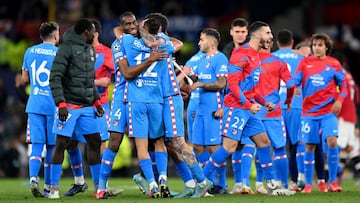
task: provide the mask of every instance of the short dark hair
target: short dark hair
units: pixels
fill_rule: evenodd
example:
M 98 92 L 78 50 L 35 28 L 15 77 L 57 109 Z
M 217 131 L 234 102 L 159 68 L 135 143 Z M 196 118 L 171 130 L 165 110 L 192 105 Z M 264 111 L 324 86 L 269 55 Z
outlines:
M 155 34 L 154 35 L 158 33 L 160 26 L 161 26 L 159 21 L 155 18 L 151 18 L 147 19 L 144 23 L 144 27 L 147 27 L 147 31 L 151 34 Z
M 54 31 L 59 30 L 59 25 L 55 22 L 49 21 L 51 22 L 45 22 L 41 24 L 39 30 L 41 39 L 44 40 L 45 40 L 51 36 Z
M 93 29 L 94 27 L 93 23 L 87 18 L 80 18 L 82 19 L 78 20 L 74 27 L 74 29 L 77 34 L 81 34 L 85 32 L 87 30 L 89 31 Z
M 248 21 L 246 19 L 242 18 L 235 18 L 232 22 L 231 24 L 231 28 L 238 26 L 241 27 L 248 27 Z
M 267 23 L 260 21 L 256 21 L 252 23 L 251 23 L 249 27 L 248 26 L 248 31 L 250 36 L 255 32 L 260 30 L 262 27 L 269 26 Z
M 100 21 L 96 19 L 91 19 L 91 21 L 94 25 L 95 27 L 95 31 L 99 33 L 100 35 L 101 33 L 101 31 L 102 29 Z
M 161 13 L 149 13 L 149 14 L 145 16 L 145 19 L 151 18 L 155 18 L 156 19 L 160 22 L 161 26 L 161 31 L 165 33 L 167 33 L 169 22 L 168 24 L 168 20 L 166 16 Z
M 124 23 L 123 20 L 124 17 L 130 16 L 134 16 L 135 18 L 135 16 L 132 12 L 128 11 L 126 11 L 119 16 L 120 24 L 121 25 Z
M 317 34 L 313 34 L 311 40 L 311 50 L 313 45 L 314 40 L 324 40 L 325 44 L 326 48 L 327 46 L 326 55 L 329 55 L 331 52 L 333 48 L 333 43 L 329 35 L 328 35 L 324 33 L 315 33 Z
M 221 40 L 220 34 L 216 29 L 212 28 L 206 28 L 200 33 L 207 35 L 207 36 L 211 36 L 215 38 L 219 44 Z
M 280 46 L 286 46 L 290 45 L 293 39 L 293 34 L 290 30 L 286 29 L 282 29 L 278 34 L 277 37 L 277 41 L 278 41 Z

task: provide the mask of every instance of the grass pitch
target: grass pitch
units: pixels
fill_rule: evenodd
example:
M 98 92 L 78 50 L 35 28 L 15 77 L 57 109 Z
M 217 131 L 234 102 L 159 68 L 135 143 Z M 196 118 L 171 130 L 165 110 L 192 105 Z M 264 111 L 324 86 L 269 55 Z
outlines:
M 183 203 L 187 202 L 206 203 L 290 203 L 298 202 L 305 203 L 355 203 L 360 202 L 360 187 L 355 185 L 355 180 L 350 179 L 344 180 L 342 187 L 345 189 L 339 193 L 321 193 L 317 191 L 317 187 L 315 185 L 311 194 L 306 194 L 298 193 L 293 196 L 288 196 L 270 197 L 266 195 L 218 195 L 214 197 L 209 197 L 197 199 L 192 199 L 188 198 L 184 199 L 150 199 L 146 196 L 140 193 L 135 184 L 130 178 L 118 178 L 114 177 L 110 179 L 109 186 L 113 188 L 121 188 L 125 190 L 123 193 L 115 197 L 111 197 L 106 200 L 98 200 L 93 197 L 93 191 L 94 189 L 90 179 L 86 179 L 90 189 L 86 192 L 78 194 L 72 197 L 62 198 L 54 200 L 43 198 L 34 198 L 31 194 L 27 179 L 0 179 L 0 202 L 32 202 L 36 203 L 49 202 L 73 202 L 80 203 L 84 202 L 89 203 L 102 201 L 107 202 L 116 202 L 137 203 L 160 202 Z M 169 177 L 169 187 L 175 191 L 182 191 L 184 185 L 179 178 Z M 70 187 L 73 182 L 73 178 L 62 178 L 60 182 L 60 194 L 65 193 Z M 228 180 L 229 189 L 231 190 L 234 182 L 232 178 Z

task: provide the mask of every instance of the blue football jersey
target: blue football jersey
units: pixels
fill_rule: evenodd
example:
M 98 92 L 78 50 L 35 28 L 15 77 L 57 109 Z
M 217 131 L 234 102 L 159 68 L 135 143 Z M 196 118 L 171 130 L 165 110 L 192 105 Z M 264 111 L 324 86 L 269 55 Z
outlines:
M 111 46 L 112 53 L 114 61 L 115 77 L 114 87 L 113 92 L 113 100 L 117 101 L 121 100 L 125 102 L 127 101 L 127 97 L 126 93 L 127 91 L 126 86 L 127 81 L 126 80 L 122 75 L 116 62 L 124 58 L 125 56 L 124 48 L 122 44 L 122 37 L 119 39 L 115 39 Z
M 174 47 L 171 42 L 168 36 L 161 32 L 158 35 L 164 39 L 166 43 L 163 44 L 159 46 L 159 50 L 163 50 L 167 53 L 169 54 L 169 58 L 166 61 L 163 68 L 162 67 L 161 78 L 161 84 L 164 98 L 165 97 L 170 97 L 168 96 L 178 95 L 180 92 L 180 87 L 176 78 L 176 74 L 174 70 L 173 59 L 172 54 L 174 51 Z
M 198 82 L 213 82 L 217 81 L 217 77 L 223 76 L 227 76 L 228 71 L 227 67 L 228 61 L 227 57 L 221 52 L 218 52 L 211 56 L 206 56 L 202 58 L 199 62 L 198 66 L 194 73 L 198 76 Z M 223 101 L 223 95 L 222 91 L 208 91 L 203 88 L 199 88 L 200 101 L 198 109 L 197 114 L 202 115 L 210 114 L 218 109 L 222 107 Z
M 185 64 L 186 67 L 191 67 L 192 72 L 196 72 L 198 65 L 202 58 L 206 56 L 205 52 L 199 51 L 189 59 Z M 199 87 L 191 92 L 190 98 L 191 100 L 196 99 L 194 100 L 199 100 Z
M 135 78 L 128 81 L 128 101 L 131 102 L 158 103 L 163 103 L 163 96 L 160 77 L 160 73 L 162 68 L 166 62 L 165 60 L 161 61 L 157 61 L 153 63 L 149 66 L 140 74 Z M 122 39 L 125 52 L 128 62 L 129 66 L 135 66 L 140 64 L 146 60 L 149 57 L 152 50 L 147 46 L 145 44 L 143 40 L 128 34 L 125 34 Z
M 304 57 L 296 53 L 291 49 L 280 49 L 272 53 L 275 55 L 286 62 L 288 66 L 290 72 L 293 77 L 300 61 L 304 58 Z M 280 94 L 281 108 L 283 109 L 287 109 L 287 105 L 285 104 L 284 103 L 286 99 L 286 95 L 287 93 L 286 88 L 286 84 L 282 80 L 279 92 Z M 292 104 L 291 108 L 294 109 L 301 109 L 302 107 L 302 96 L 301 94 L 299 95 L 294 95 L 293 99 L 292 100 Z
M 49 85 L 49 80 L 50 72 L 54 58 L 57 52 L 58 48 L 54 45 L 47 43 L 42 43 L 33 46 L 27 49 L 25 53 L 22 68 L 29 72 L 30 84 L 31 89 L 28 101 L 26 107 L 26 113 L 34 113 L 46 115 L 54 115 L 55 111 L 55 104 L 52 96 L 51 89 Z

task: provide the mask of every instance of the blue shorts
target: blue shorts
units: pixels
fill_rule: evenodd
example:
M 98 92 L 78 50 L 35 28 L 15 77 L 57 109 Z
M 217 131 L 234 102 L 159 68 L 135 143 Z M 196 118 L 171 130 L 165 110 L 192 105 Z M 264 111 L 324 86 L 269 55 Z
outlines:
M 298 143 L 300 135 L 301 129 L 301 116 L 302 114 L 301 109 L 291 109 L 290 112 L 287 112 L 287 109 L 283 109 L 282 111 L 283 119 L 284 117 L 285 126 L 287 134 L 288 142 L 289 142 L 293 145 Z
M 109 131 L 112 132 L 125 133 L 128 122 L 128 110 L 127 103 L 124 103 L 123 100 L 113 100 L 112 102 L 112 106 L 110 112 Z
M 67 120 L 64 122 L 60 121 L 56 115 L 56 117 L 53 128 L 55 134 L 60 135 L 67 137 L 72 137 L 75 131 L 76 130 L 81 135 L 85 135 L 98 133 L 99 132 L 96 118 L 96 111 L 94 107 L 90 106 L 91 107 L 85 107 L 78 109 L 72 109 L 68 108 L 68 112 L 69 114 Z
M 129 128 L 129 137 L 140 138 L 146 138 L 155 139 L 165 135 L 164 129 L 163 116 L 162 118 L 163 112 L 163 105 L 159 103 L 146 103 L 128 102 L 129 122 L 128 120 Z
M 249 145 L 255 145 L 255 143 L 248 137 L 241 137 L 240 144 Z
M 197 108 L 199 104 L 199 100 L 198 99 L 194 99 L 190 98 L 187 108 L 187 125 L 188 139 L 192 144 L 193 136 L 193 123 L 195 119 L 196 111 Z
M 338 126 L 337 119 L 336 115 L 331 113 L 324 116 L 320 118 L 304 117 L 302 119 L 302 135 L 304 139 L 304 142 L 308 144 L 317 144 L 321 143 L 321 139 L 325 140 L 330 136 L 334 136 L 338 137 Z
M 54 115 L 45 115 L 30 113 L 28 113 L 27 128 L 27 134 L 26 139 L 27 143 L 40 144 L 44 144 L 55 145 L 56 137 L 57 136 L 53 133 Z
M 103 116 L 101 117 L 97 117 L 96 119 L 99 130 L 100 135 L 102 143 L 103 142 L 109 140 L 108 126 L 109 116 L 108 118 L 109 112 L 109 105 L 107 104 L 103 104 L 103 107 L 105 112 Z M 73 135 L 71 139 L 74 140 L 84 143 L 86 143 L 86 139 L 84 138 L 82 133 L 79 127 L 76 127 Z
M 165 134 L 166 138 L 179 137 L 183 137 L 184 135 L 184 119 L 183 115 L 184 111 L 184 104 L 181 95 L 174 95 L 176 96 L 171 96 L 164 98 L 163 117 L 165 128 Z
M 269 138 L 271 142 L 271 146 L 276 149 L 286 146 L 286 133 L 284 123 L 281 117 L 280 119 L 268 120 L 262 120 L 263 123 L 266 130 L 267 135 Z
M 249 110 L 238 108 L 234 108 L 225 106 L 224 109 L 223 136 L 229 138 L 239 141 L 240 141 L 244 138 L 249 138 L 255 135 L 266 132 L 265 131 L 265 129 L 260 119 L 256 114 L 252 114 Z
M 105 141 L 109 140 L 109 134 L 108 130 L 109 122 L 109 115 L 110 111 L 109 104 L 104 104 L 102 105 L 103 107 L 105 112 L 103 116 L 101 117 L 97 117 L 98 126 L 101 139 L 101 141 Z
M 222 143 L 221 130 L 221 122 L 222 122 L 220 118 L 215 118 L 211 115 L 199 115 L 197 114 L 194 121 L 193 126 L 193 130 L 192 143 L 197 145 L 204 146 L 209 146 L 218 145 Z

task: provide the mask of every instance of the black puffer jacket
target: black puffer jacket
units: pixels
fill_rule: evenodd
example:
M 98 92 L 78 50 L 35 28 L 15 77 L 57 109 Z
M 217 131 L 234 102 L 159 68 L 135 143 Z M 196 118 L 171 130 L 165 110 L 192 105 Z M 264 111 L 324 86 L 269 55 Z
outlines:
M 87 44 L 83 38 L 75 32 L 73 28 L 70 28 L 64 35 L 62 44 L 60 45 L 52 66 L 50 76 L 50 85 L 55 103 L 64 102 L 84 106 L 89 106 L 93 105 L 94 101 L 100 99 L 99 95 L 94 82 L 95 77 L 94 66 L 96 58 L 95 51 L 91 44 Z

